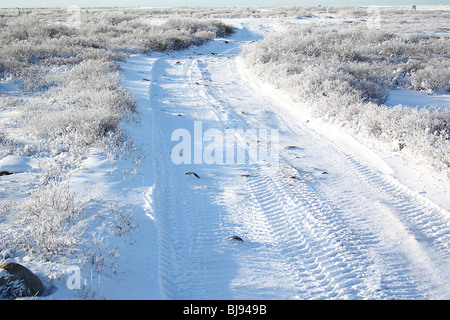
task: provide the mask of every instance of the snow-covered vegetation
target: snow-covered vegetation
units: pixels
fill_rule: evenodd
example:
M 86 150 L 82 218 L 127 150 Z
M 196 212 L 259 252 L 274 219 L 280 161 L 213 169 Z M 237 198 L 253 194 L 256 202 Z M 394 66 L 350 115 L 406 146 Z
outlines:
M 448 212 L 449 120 L 449 111 L 388 105 L 392 89 L 401 93 L 395 97 L 402 102 L 412 89 L 430 98 L 438 94 L 444 106 L 449 88 L 448 7 L 313 7 L 133 8 L 0 9 L 0 261 L 24 264 L 39 276 L 45 288 L 43 299 L 261 299 L 369 299 L 448 298 L 450 225 Z M 274 146 L 279 157 L 253 163 L 174 163 L 172 134 L 181 128 L 189 136 L 194 123 L 194 151 L 212 151 L 208 134 L 273 129 L 278 135 Z M 262 139 L 236 139 L 236 148 L 256 142 L 261 147 Z M 439 170 L 431 170 L 415 161 L 421 157 Z M 207 131 L 198 142 L 198 122 Z M 0 291 L 7 270 L 0 268 Z M 369 138 L 356 139 L 353 130 Z
M 0 58 L 2 78 L 9 82 L 17 81 L 33 100 L 3 94 L 4 103 L 17 105 L 20 112 L 20 123 L 26 126 L 28 135 L 37 137 L 36 143 L 42 144 L 42 137 L 46 135 L 46 145 L 55 150 L 53 142 L 57 141 L 62 147 L 66 144 L 81 147 L 90 147 L 95 143 L 118 130 L 120 121 L 133 113 L 135 109 L 134 102 L 126 91 L 120 87 L 117 61 L 123 60 L 129 53 L 175 50 L 179 50 L 231 32 L 230 28 L 216 20 L 201 22 L 190 19 L 172 19 L 162 25 L 156 26 L 144 22 L 122 12 L 96 11 L 83 13 L 83 21 L 78 24 L 67 23 L 70 16 L 66 11 L 66 17 L 60 12 L 33 10 L 17 17 L 12 9 L 3 18 L 3 26 L 0 35 L 0 45 L 3 54 Z M 115 137 L 121 136 L 115 133 Z
M 262 79 L 289 91 L 298 99 L 304 99 L 316 115 L 351 128 L 363 134 L 376 137 L 389 143 L 393 143 L 397 149 L 405 148 L 431 162 L 437 169 L 447 171 L 450 165 L 450 142 L 449 109 L 439 112 L 432 109 L 416 109 L 400 105 L 393 107 L 386 106 L 390 91 L 396 89 L 407 89 L 426 92 L 430 94 L 448 93 L 450 89 L 450 35 L 440 29 L 439 18 L 433 26 L 426 16 L 439 14 L 428 12 L 418 14 L 414 11 L 401 11 L 402 22 L 390 22 L 388 18 L 400 13 L 396 9 L 386 10 L 376 16 L 378 21 L 370 23 L 362 16 L 353 16 L 354 20 L 346 20 L 339 23 L 312 22 L 292 23 L 281 31 L 245 48 L 243 54 L 244 59 Z M 426 27 L 419 32 L 403 32 L 417 29 L 422 23 L 421 19 L 425 19 Z M 439 13 L 444 17 L 448 17 L 447 13 Z
M 81 265 L 91 263 L 98 269 L 105 257 L 114 258 L 114 252 L 107 248 L 103 237 L 89 228 L 95 220 L 104 219 L 110 233 L 119 236 L 132 231 L 132 212 L 124 209 L 120 205 L 87 195 L 78 195 L 70 187 L 70 179 L 92 152 L 97 150 L 111 161 L 131 157 L 137 165 L 141 154 L 121 125 L 128 121 L 138 121 L 135 99 L 121 85 L 119 64 L 130 54 L 139 53 L 163 52 L 184 49 L 232 32 L 232 28 L 216 20 L 201 21 L 183 18 L 170 19 L 160 25 L 153 25 L 125 12 L 111 10 L 73 11 L 56 9 L 10 10 L 4 9 L 1 13 L 0 50 L 0 100 L 3 123 L 0 138 L 0 159 L 11 156 L 35 160 L 28 179 L 12 178 L 1 183 L 0 240 L 0 259 L 28 258 L 32 260 Z M 15 173 L 13 168 L 2 166 L 2 172 L 8 175 Z

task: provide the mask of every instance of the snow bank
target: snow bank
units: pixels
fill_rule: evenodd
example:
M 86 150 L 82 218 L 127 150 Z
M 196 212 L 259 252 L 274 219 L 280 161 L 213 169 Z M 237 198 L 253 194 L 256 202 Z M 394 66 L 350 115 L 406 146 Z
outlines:
M 16 156 L 8 156 L 0 160 L 0 172 L 5 171 L 11 173 L 20 173 L 29 171 L 29 170 L 33 168 L 29 165 L 30 159 L 26 157 Z

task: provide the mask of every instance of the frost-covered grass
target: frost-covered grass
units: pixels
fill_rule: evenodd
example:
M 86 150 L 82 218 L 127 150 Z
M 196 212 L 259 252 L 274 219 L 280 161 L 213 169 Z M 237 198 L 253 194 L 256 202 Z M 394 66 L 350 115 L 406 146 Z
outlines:
M 135 229 L 132 211 L 124 209 L 120 204 L 82 194 L 78 195 L 70 187 L 72 175 L 80 169 L 82 162 L 94 150 L 99 150 L 111 161 L 131 156 L 137 164 L 141 155 L 123 128 L 124 121 L 138 120 L 136 101 L 121 86 L 119 63 L 131 54 L 178 50 L 232 33 L 232 28 L 216 20 L 202 20 L 174 17 L 159 25 L 151 24 L 139 15 L 128 14 L 125 10 L 83 10 L 73 11 L 57 9 L 2 9 L 0 21 L 0 111 L 5 112 L 1 115 L 0 142 L 0 160 L 10 154 L 37 160 L 38 166 L 24 178 L 8 176 L 10 183 L 1 182 L 0 239 L 0 259 L 23 259 L 78 264 L 91 263 L 96 270 L 105 269 L 106 260 L 112 261 L 118 253 L 108 247 L 103 234 L 91 226 L 104 223 L 108 233 L 119 238 Z
M 389 90 L 398 88 L 425 91 L 430 94 L 450 92 L 450 37 L 448 33 L 430 32 L 424 28 L 421 32 L 408 33 L 398 32 L 396 22 L 371 24 L 363 23 L 360 18 L 359 22 L 349 23 L 302 23 L 292 24 L 282 33 L 271 35 L 261 41 L 244 48 L 242 55 L 247 64 L 263 79 L 291 92 L 295 97 L 306 100 L 316 115 L 337 123 L 350 127 L 357 132 L 374 137 L 395 145 L 396 150 L 406 148 L 430 162 L 438 169 L 447 170 L 450 165 L 450 111 L 418 110 L 400 105 L 393 108 L 385 105 L 389 97 Z M 413 12 L 401 12 L 402 22 L 417 30 L 419 24 Z M 392 17 L 399 13 L 386 11 L 386 15 Z M 444 11 L 439 15 L 448 16 Z
M 3 18 L 3 26 L 0 35 L 0 47 L 3 53 L 0 57 L 1 78 L 20 82 L 24 91 L 34 98 L 20 103 L 16 109 L 20 109 L 20 126 L 25 127 L 28 135 L 33 136 L 40 142 L 42 138 L 80 148 L 90 147 L 106 136 L 119 130 L 120 121 L 135 111 L 134 102 L 127 92 L 121 88 L 117 61 L 123 60 L 129 53 L 178 50 L 233 32 L 231 28 L 216 20 L 199 21 L 192 19 L 171 19 L 161 25 L 156 26 L 145 22 L 125 13 L 106 10 L 101 11 L 83 12 L 81 24 L 71 24 L 69 12 L 65 16 L 57 9 L 53 17 L 47 11 L 34 10 L 16 17 L 12 15 Z M 9 95 L 3 95 L 3 99 L 9 99 Z

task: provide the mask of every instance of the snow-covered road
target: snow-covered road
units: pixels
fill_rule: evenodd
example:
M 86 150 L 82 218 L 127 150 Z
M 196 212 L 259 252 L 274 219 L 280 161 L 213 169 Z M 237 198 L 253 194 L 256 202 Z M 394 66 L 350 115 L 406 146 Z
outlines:
M 255 80 L 238 57 L 242 46 L 256 40 L 267 30 L 255 24 L 241 24 L 233 36 L 180 52 L 134 56 L 122 65 L 124 78 L 123 84 L 138 100 L 140 111 L 140 125 L 130 129 L 137 143 L 145 147 L 148 156 L 138 170 L 143 182 L 136 190 L 142 197 L 147 219 L 152 221 L 147 234 L 143 223 L 137 241 L 142 248 L 139 254 L 146 254 L 158 260 L 148 265 L 163 299 L 407 299 L 450 298 L 450 216 L 448 203 L 449 181 L 436 175 L 421 176 L 426 169 L 405 160 L 401 154 L 376 149 L 375 141 L 370 148 L 345 132 L 308 115 L 307 111 L 276 90 Z M 209 164 L 203 157 L 201 163 L 195 163 L 196 134 L 201 122 L 201 134 L 212 128 L 217 133 L 224 133 L 231 129 L 242 130 L 276 129 L 279 136 L 279 157 L 275 160 L 239 163 Z M 173 132 L 191 133 L 193 152 L 189 156 L 183 148 L 177 156 L 192 159 L 191 163 L 174 164 L 174 149 L 181 141 L 173 139 Z M 203 152 L 212 145 L 203 141 Z M 244 241 L 232 239 L 233 234 Z

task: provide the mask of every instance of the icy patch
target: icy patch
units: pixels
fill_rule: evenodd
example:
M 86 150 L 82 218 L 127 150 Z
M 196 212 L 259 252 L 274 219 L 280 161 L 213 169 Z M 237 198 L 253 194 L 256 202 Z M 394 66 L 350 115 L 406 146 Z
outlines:
M 386 105 L 393 106 L 400 105 L 420 108 L 435 109 L 439 111 L 443 111 L 446 109 L 450 109 L 450 94 L 436 94 L 430 95 L 425 92 L 421 92 L 409 90 L 391 90 L 390 93 L 390 97 Z

